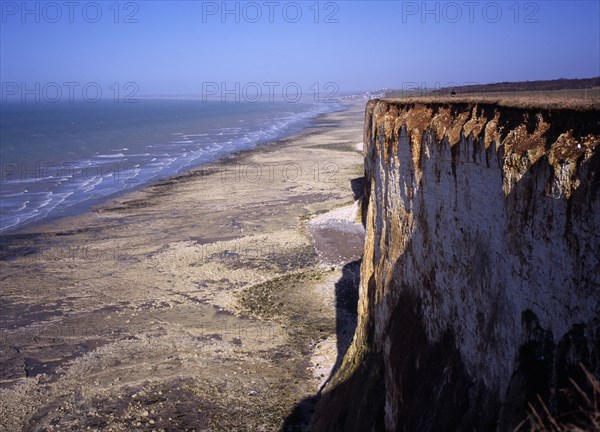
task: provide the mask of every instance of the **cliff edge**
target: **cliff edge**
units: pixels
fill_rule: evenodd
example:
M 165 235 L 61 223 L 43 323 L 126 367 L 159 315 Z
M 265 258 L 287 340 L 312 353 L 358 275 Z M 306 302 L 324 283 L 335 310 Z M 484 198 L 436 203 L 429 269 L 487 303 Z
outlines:
M 362 263 L 357 332 L 338 372 L 324 390 L 311 424 L 311 430 L 420 430 L 514 430 L 534 408 L 544 406 L 555 415 L 570 415 L 576 423 L 573 401 L 563 390 L 575 382 L 585 390 L 586 380 L 582 365 L 596 377 L 600 376 L 600 116 L 599 108 L 512 106 L 483 101 L 408 101 L 383 99 L 370 101 L 366 106 L 364 136 L 365 182 L 362 213 L 367 235 Z

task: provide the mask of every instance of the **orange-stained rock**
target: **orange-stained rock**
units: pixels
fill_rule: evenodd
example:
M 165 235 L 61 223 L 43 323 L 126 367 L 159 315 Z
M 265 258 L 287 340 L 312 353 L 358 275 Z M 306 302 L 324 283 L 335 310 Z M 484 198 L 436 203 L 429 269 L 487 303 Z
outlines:
M 359 322 L 353 342 L 338 373 L 324 391 L 312 424 L 313 430 L 511 430 L 527 415 L 528 403 L 537 403 L 538 394 L 556 414 L 573 409 L 559 390 L 568 384 L 568 379 L 581 380 L 580 361 L 597 376 L 600 371 L 600 111 L 593 109 L 514 107 L 485 102 L 405 102 L 382 99 L 370 101 L 366 108 L 364 138 L 365 176 L 363 215 L 366 231 L 358 310 Z

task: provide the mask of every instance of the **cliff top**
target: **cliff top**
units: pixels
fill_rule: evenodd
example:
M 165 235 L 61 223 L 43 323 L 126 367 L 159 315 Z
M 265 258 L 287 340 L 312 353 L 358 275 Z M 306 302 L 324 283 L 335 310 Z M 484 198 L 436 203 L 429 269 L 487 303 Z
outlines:
M 574 98 L 569 98 L 551 95 L 531 95 L 497 94 L 493 95 L 485 94 L 469 94 L 471 95 L 444 96 L 420 96 L 396 98 L 385 98 L 377 99 L 388 102 L 406 104 L 419 104 L 417 103 L 442 105 L 451 104 L 485 104 L 516 108 L 531 109 L 562 110 L 591 111 L 600 111 L 600 97 Z
M 381 129 L 390 142 L 398 142 L 402 129 L 406 131 L 413 154 L 415 171 L 419 177 L 423 134 L 428 129 L 438 141 L 446 140 L 451 148 L 467 137 L 480 138 L 486 149 L 493 145 L 497 149 L 504 148 L 504 161 L 509 161 L 503 170 L 510 174 L 505 177 L 504 189 L 507 196 L 516 181 L 523 176 L 526 170 L 543 157 L 547 158 L 555 173 L 555 178 L 562 178 L 565 170 L 570 173 L 569 180 L 555 187 L 557 196 L 565 195 L 567 199 L 577 186 L 571 175 L 576 173 L 579 166 L 593 157 L 600 146 L 600 103 L 581 104 L 577 102 L 499 99 L 482 97 L 481 98 L 456 97 L 425 97 L 374 99 L 367 104 L 367 115 L 372 115 L 373 123 L 369 128 Z M 366 128 L 365 133 L 365 142 L 370 138 L 372 129 Z

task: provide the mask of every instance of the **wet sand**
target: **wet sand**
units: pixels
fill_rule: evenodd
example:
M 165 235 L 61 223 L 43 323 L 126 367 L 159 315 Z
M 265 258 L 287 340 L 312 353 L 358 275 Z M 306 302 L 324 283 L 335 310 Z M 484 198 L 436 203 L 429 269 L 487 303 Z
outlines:
M 364 103 L 353 103 L 344 111 L 320 116 L 313 125 L 295 136 L 243 152 L 117 198 L 87 213 L 5 235 L 0 252 L 0 430 L 226 430 L 271 431 L 302 426 L 303 418 L 288 419 L 298 402 L 318 392 L 353 335 L 357 264 L 346 264 L 359 259 L 362 252 L 362 227 L 356 223 L 355 212 L 363 169 L 361 151 Z

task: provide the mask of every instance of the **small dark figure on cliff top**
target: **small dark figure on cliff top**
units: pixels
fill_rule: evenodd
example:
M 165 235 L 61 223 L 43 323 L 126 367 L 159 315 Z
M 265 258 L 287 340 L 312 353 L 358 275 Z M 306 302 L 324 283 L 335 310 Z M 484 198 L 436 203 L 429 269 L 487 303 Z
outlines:
M 451 93 L 451 97 L 454 97 L 456 95 L 456 91 L 454 90 L 452 90 Z

